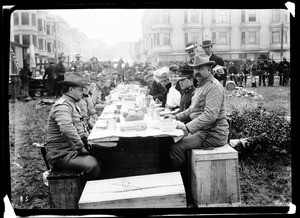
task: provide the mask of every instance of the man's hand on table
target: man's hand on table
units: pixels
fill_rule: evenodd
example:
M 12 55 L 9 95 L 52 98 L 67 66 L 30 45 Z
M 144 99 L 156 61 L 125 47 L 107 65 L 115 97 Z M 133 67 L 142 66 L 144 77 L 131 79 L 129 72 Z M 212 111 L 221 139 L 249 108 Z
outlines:
M 184 137 L 188 135 L 189 133 L 189 132 L 186 126 L 183 122 L 179 121 L 177 121 L 176 124 L 177 124 L 176 128 L 179 129 L 183 130 L 184 133 Z
M 164 116 L 164 119 L 175 119 L 176 121 L 176 117 L 174 115 L 168 114 Z

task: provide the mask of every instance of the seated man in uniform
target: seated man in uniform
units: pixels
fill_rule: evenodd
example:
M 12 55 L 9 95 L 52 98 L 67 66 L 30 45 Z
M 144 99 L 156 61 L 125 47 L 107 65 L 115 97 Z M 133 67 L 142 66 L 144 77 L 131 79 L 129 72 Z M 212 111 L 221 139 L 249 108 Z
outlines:
M 179 169 L 186 163 L 186 152 L 191 149 L 198 148 L 218 147 L 226 144 L 227 142 L 229 131 L 226 115 L 225 100 L 225 90 L 219 81 L 213 76 L 211 67 L 214 63 L 214 61 L 209 61 L 208 57 L 201 57 L 197 55 L 192 65 L 194 68 L 194 75 L 197 80 L 199 85 L 194 94 L 190 107 L 186 110 L 174 116 L 169 114 L 168 117 L 181 121 L 184 120 L 189 121 L 185 124 L 179 121 L 177 128 L 182 129 L 184 132 L 186 137 L 173 145 L 170 150 L 170 155 L 173 167 Z
M 84 171 L 87 179 L 94 179 L 99 175 L 100 169 L 99 163 L 96 158 L 90 155 L 86 148 L 90 148 L 87 142 L 87 137 L 88 135 L 85 124 L 83 122 L 83 117 L 77 103 L 82 98 L 83 92 L 83 88 L 85 84 L 83 75 L 76 72 L 69 72 L 65 74 L 64 80 L 60 82 L 63 86 L 63 96 L 55 102 L 50 111 L 48 119 L 47 138 L 47 145 L 46 143 L 47 152 L 46 159 L 54 168 L 79 170 Z

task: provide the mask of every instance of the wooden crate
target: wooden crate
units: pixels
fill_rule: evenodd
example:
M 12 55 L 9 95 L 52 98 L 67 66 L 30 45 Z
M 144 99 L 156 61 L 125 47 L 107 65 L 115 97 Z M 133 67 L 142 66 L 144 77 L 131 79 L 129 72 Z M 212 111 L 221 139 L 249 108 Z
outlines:
M 191 185 L 192 195 L 196 205 L 199 207 L 208 206 L 238 206 L 240 203 L 240 186 L 239 182 L 238 159 L 238 152 L 228 144 L 226 145 L 212 150 L 192 149 L 191 154 Z
M 170 208 L 177 207 L 182 208 L 186 207 L 186 197 L 183 183 L 180 172 L 174 172 L 170 173 L 150 174 L 149 175 L 126 177 L 112 179 L 89 181 L 86 184 L 79 201 L 79 208 L 81 209 L 128 208 Z
M 78 202 L 83 188 L 82 180 L 83 172 L 74 171 L 68 170 L 55 170 L 51 171 L 47 178 L 48 179 L 50 195 L 50 208 L 57 209 L 78 209 Z

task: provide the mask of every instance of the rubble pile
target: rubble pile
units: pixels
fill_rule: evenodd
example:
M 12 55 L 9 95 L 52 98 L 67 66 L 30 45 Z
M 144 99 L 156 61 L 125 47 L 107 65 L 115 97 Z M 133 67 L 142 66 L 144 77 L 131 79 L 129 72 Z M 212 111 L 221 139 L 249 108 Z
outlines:
M 262 95 L 259 94 L 252 90 L 251 91 L 244 88 L 238 87 L 236 87 L 236 89 L 230 92 L 227 96 L 228 97 L 234 96 L 241 97 L 249 97 L 255 99 L 261 99 L 263 98 Z

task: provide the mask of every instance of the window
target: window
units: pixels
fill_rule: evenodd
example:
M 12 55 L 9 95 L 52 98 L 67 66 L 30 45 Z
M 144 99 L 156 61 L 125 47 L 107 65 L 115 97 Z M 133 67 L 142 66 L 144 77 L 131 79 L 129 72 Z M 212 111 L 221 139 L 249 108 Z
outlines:
M 242 22 L 245 22 L 245 10 L 242 10 Z
M 249 34 L 249 43 L 256 43 L 256 32 L 252 31 L 250 31 Z
M 22 38 L 23 39 L 23 43 L 24 45 L 28 45 L 29 47 L 30 43 L 30 35 L 23 35 Z
M 188 33 L 185 33 L 185 44 L 187 44 L 189 40 L 188 39 Z
M 184 23 L 188 23 L 188 21 L 187 10 L 185 10 L 184 13 Z
M 286 43 L 287 43 L 287 31 L 284 31 L 283 34 L 283 42 Z
M 280 41 L 280 31 L 272 31 L 272 43 L 279 43 Z
M 44 30 L 46 30 L 46 24 L 44 19 L 43 22 Z
M 239 55 L 239 59 L 247 59 L 247 53 L 242 53 L 240 54 Z
M 227 22 L 227 14 L 226 10 L 220 10 L 218 14 L 218 19 L 219 17 L 218 21 L 221 22 Z
M 35 35 L 32 36 L 34 47 L 38 48 L 37 47 L 37 36 Z
M 35 14 L 31 14 L 31 24 L 32 26 L 36 26 L 36 15 Z
M 51 47 L 51 43 L 49 41 L 47 44 L 47 50 L 48 52 L 52 52 Z
M 159 22 L 159 18 L 158 14 L 154 14 L 153 19 L 153 24 L 158 24 Z
M 216 12 L 217 11 L 213 10 L 212 15 L 212 23 L 216 23 Z
M 163 23 L 170 23 L 170 11 L 168 10 L 164 10 L 163 13 Z
M 212 32 L 212 43 L 216 43 L 216 32 Z
M 45 40 L 41 39 L 38 39 L 38 43 L 39 45 L 38 46 L 39 50 L 44 50 L 44 42 L 43 41 Z
M 51 33 L 50 29 L 51 29 L 50 25 L 48 25 L 46 26 L 47 34 L 47 35 L 51 35 Z
M 170 45 L 170 33 L 164 33 L 164 45 Z
M 280 21 L 280 10 L 276 9 L 275 8 L 272 12 L 272 20 L 273 22 L 277 22 Z
M 197 10 L 192 10 L 191 13 L 191 22 L 194 23 L 199 23 L 199 14 Z
M 246 42 L 245 38 L 246 40 L 245 32 L 242 32 L 241 39 L 241 43 L 243 44 L 247 43 Z
M 225 32 L 219 32 L 219 43 L 222 44 L 227 44 L 227 33 Z
M 29 25 L 29 13 L 22 12 L 21 14 L 22 14 L 21 18 L 22 16 L 22 25 Z
M 154 36 L 154 45 L 160 45 L 160 34 L 159 33 L 155 33 Z
M 14 35 L 14 42 L 19 43 L 20 43 L 20 35 Z
M 199 33 L 197 32 L 192 32 L 191 35 L 191 41 L 195 43 L 198 43 L 199 41 Z
M 255 22 L 256 20 L 256 11 L 250 11 L 249 14 L 249 22 Z
M 43 31 L 43 26 L 42 19 L 38 19 L 38 31 Z
M 19 25 L 19 14 L 18 13 L 14 13 L 13 15 L 14 25 Z

